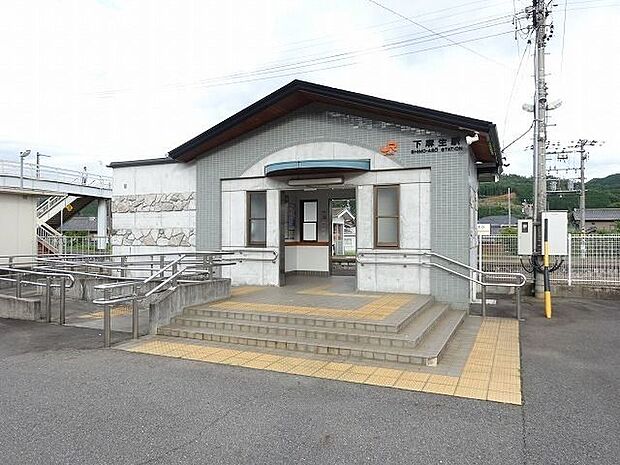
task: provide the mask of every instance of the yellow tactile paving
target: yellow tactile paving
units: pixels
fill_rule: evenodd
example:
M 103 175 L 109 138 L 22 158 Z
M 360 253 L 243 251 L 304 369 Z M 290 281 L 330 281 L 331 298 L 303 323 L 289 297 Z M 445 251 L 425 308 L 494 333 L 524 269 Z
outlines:
M 245 295 L 253 293 L 265 288 L 264 287 L 256 286 L 242 286 L 238 287 L 233 287 L 231 290 L 231 297 L 233 297 Z
M 132 315 L 132 308 L 128 306 L 120 306 L 111 308 L 111 317 L 128 316 Z M 77 318 L 84 319 L 93 319 L 91 320 L 99 319 L 103 319 L 104 315 L 103 310 L 99 311 L 91 312 L 78 315 L 77 314 Z
M 520 358 L 518 324 L 515 320 L 489 318 L 483 321 L 468 359 L 460 376 L 449 376 L 415 371 L 414 367 L 406 370 L 305 358 L 297 356 L 285 356 L 252 351 L 226 349 L 189 341 L 172 341 L 168 339 L 157 337 L 127 344 L 119 348 L 129 351 L 245 367 L 320 378 L 389 387 L 405 390 L 416 391 L 521 405 Z
M 389 294 L 374 299 L 372 302 L 353 310 L 329 308 L 296 306 L 292 305 L 258 303 L 229 300 L 221 301 L 208 305 L 214 308 L 257 312 L 290 314 L 314 316 L 335 317 L 354 319 L 377 320 L 383 320 L 392 314 L 406 304 L 411 301 L 412 297 L 405 295 L 393 295 Z
M 318 286 L 316 287 L 308 288 L 298 291 L 297 294 L 310 295 L 333 296 L 344 297 L 348 297 L 371 298 L 380 297 L 379 295 L 369 294 L 350 293 L 340 292 L 335 292 L 328 290 L 329 286 Z

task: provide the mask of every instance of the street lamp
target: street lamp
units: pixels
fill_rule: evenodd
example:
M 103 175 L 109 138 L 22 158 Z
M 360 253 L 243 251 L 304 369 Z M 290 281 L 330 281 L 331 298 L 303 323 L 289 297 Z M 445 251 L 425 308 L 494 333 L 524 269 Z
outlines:
M 30 149 L 29 149 L 22 152 L 20 152 L 20 188 L 23 189 L 24 165 L 24 158 L 25 158 L 30 155 L 31 151 Z

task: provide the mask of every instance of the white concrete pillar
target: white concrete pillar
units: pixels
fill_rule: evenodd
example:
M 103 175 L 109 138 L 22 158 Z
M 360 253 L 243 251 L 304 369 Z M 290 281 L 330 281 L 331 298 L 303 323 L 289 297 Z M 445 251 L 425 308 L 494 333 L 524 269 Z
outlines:
M 109 200 L 105 199 L 98 199 L 97 208 L 97 249 L 102 250 L 106 248 L 107 243 L 108 227 L 108 204 Z

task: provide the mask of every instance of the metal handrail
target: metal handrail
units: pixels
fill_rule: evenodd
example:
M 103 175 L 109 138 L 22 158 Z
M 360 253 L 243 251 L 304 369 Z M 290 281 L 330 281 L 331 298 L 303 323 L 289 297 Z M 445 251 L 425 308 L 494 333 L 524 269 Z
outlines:
M 179 283 L 194 283 L 201 282 L 196 280 L 180 279 L 181 276 L 190 274 L 194 276 L 198 274 L 207 275 L 209 280 L 214 279 L 213 267 L 231 265 L 236 262 L 220 260 L 213 260 L 213 258 L 233 254 L 217 251 L 219 252 L 196 252 L 161 254 L 138 254 L 130 256 L 151 256 L 151 262 L 144 262 L 152 265 L 155 256 L 160 255 L 160 267 L 157 271 L 153 271 L 148 277 L 130 282 L 122 282 L 102 284 L 93 287 L 104 292 L 103 297 L 94 299 L 92 303 L 104 305 L 104 346 L 109 348 L 111 340 L 111 305 L 124 302 L 132 301 L 132 332 L 133 338 L 138 338 L 138 300 L 144 299 L 164 289 L 175 289 Z M 114 297 L 110 297 L 110 291 L 114 289 L 123 288 L 131 285 L 132 293 Z M 135 262 L 127 262 L 127 255 L 122 255 L 120 264 L 131 270 Z M 139 292 L 141 287 L 155 282 L 159 283 L 144 293 Z M 162 258 L 167 255 L 179 255 L 177 258 L 166 264 Z M 197 263 L 205 265 L 206 269 L 196 268 Z M 170 271 L 170 276 L 165 276 L 166 271 Z M 103 266 L 96 263 L 91 266 Z
M 17 274 L 34 275 L 53 278 L 55 277 L 68 279 L 70 281 L 70 285 L 65 288 L 69 288 L 73 286 L 75 282 L 75 278 L 70 274 L 66 273 L 62 273 L 52 272 L 53 273 L 45 272 L 40 272 L 29 270 L 12 268 L 10 267 L 0 267 L 0 271 L 13 272 Z M 1 279 L 8 281 L 12 278 L 5 278 L 4 275 Z M 58 287 L 57 285 L 53 287 Z
M 59 323 L 64 326 L 65 320 L 65 295 L 66 289 L 73 287 L 75 283 L 75 279 L 72 275 L 65 273 L 45 273 L 32 270 L 27 270 L 20 268 L 0 267 L 0 271 L 11 273 L 16 275 L 15 279 L 7 276 L 8 275 L 0 276 L 0 281 L 16 282 L 15 291 L 15 298 L 22 298 L 22 285 L 25 284 L 46 288 L 45 299 L 45 316 L 47 323 L 51 322 L 52 288 L 58 288 L 60 293 L 59 304 Z M 37 281 L 23 280 L 22 275 L 45 276 L 45 283 L 41 283 Z M 55 278 L 60 279 L 60 283 L 55 285 L 52 281 Z M 69 282 L 67 286 L 67 279 Z
M 449 262 L 480 274 L 487 276 L 497 275 L 498 276 L 509 276 L 517 278 L 521 281 L 518 285 L 520 287 L 524 285 L 527 279 L 526 276 L 521 273 L 507 272 L 492 272 L 481 270 L 443 255 L 425 250 L 409 249 L 400 249 L 396 250 L 391 250 L 381 251 L 371 250 L 362 252 L 357 255 L 363 256 L 365 254 L 371 255 L 390 254 L 395 254 L 402 255 L 406 258 L 407 255 L 425 256 L 435 257 Z M 415 264 L 415 262 L 406 263 L 394 262 L 387 263 L 381 262 L 383 264 Z M 470 281 L 475 281 L 473 278 L 467 277 Z M 366 262 L 367 264 L 378 262 Z M 432 262 L 428 262 L 428 264 L 432 264 Z M 496 284 L 488 284 L 492 286 Z M 479 284 L 483 283 L 477 282 Z
M 159 270 L 143 281 L 145 284 L 151 281 L 161 274 L 171 268 L 175 268 L 176 265 L 184 259 L 186 255 L 181 255 L 180 257 L 175 260 L 174 260 L 167 265 L 163 267 Z
M 356 262 L 362 265 L 367 264 L 389 264 L 405 266 L 411 265 L 426 266 L 432 266 L 477 284 L 481 286 L 482 317 L 486 317 L 487 306 L 486 291 L 487 286 L 500 287 L 511 287 L 515 288 L 516 296 L 516 318 L 521 321 L 521 287 L 525 285 L 526 281 L 526 277 L 521 273 L 516 273 L 508 272 L 504 273 L 498 272 L 488 272 L 480 270 L 446 256 L 428 250 L 404 249 L 394 250 L 378 251 L 372 250 L 360 252 L 356 258 Z M 482 279 L 477 279 L 473 277 L 459 272 L 447 267 L 431 261 L 425 262 L 383 261 L 365 261 L 360 259 L 365 254 L 373 255 L 390 254 L 403 255 L 405 259 L 409 255 L 435 257 L 464 268 L 479 274 Z M 484 281 L 484 276 L 500 276 L 518 279 L 519 283 L 490 283 Z
M 260 261 L 276 263 L 275 262 L 279 255 L 278 249 L 264 248 L 238 247 L 240 248 L 227 248 L 226 251 L 232 253 L 236 253 L 242 255 L 242 256 L 237 258 L 238 262 L 250 261 L 262 262 Z M 251 253 L 255 252 L 264 253 L 271 253 L 274 257 L 253 257 L 243 256 L 247 251 Z

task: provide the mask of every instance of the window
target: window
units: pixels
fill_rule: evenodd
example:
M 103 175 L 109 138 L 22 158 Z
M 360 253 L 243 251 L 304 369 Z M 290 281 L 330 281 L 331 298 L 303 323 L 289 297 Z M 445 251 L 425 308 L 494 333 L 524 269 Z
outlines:
M 399 247 L 399 190 L 398 186 L 377 186 L 375 189 L 375 247 Z
M 254 246 L 266 246 L 266 192 L 248 192 L 248 244 Z
M 301 200 L 301 207 L 302 217 L 301 238 L 302 241 L 318 241 L 317 232 L 318 210 L 318 204 L 317 200 Z

